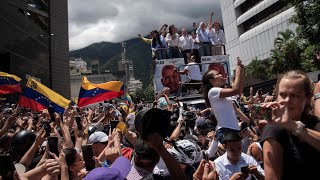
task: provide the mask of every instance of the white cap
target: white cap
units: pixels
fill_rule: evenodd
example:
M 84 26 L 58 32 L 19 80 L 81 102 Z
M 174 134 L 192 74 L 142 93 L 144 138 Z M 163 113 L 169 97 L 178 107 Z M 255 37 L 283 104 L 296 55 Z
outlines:
M 89 136 L 89 143 L 93 144 L 96 143 L 101 143 L 106 142 L 108 141 L 108 137 L 106 133 L 105 135 L 105 133 L 100 131 L 97 131 L 93 133 Z

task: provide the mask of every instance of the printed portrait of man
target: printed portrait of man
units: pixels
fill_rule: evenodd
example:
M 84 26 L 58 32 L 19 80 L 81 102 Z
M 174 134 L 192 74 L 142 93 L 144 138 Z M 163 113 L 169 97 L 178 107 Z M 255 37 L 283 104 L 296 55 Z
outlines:
M 172 64 L 168 65 L 165 65 L 162 69 L 162 77 L 161 81 L 164 87 L 169 87 L 170 89 L 170 94 L 179 92 L 180 86 L 180 77 L 179 73 L 174 69 L 177 68 L 173 65 Z

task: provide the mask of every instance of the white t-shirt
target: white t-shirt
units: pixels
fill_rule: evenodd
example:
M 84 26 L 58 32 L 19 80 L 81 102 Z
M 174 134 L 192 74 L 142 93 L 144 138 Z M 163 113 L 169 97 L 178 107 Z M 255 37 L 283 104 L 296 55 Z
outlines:
M 217 130 L 223 127 L 224 128 L 228 128 L 238 130 L 240 130 L 236 116 L 233 106 L 233 101 L 231 97 L 221 98 L 219 98 L 222 88 L 214 87 L 209 90 L 208 95 L 211 107 L 211 112 L 215 115 L 217 122 L 217 126 L 216 128 Z
M 190 79 L 195 80 L 202 80 L 202 77 L 201 72 L 198 64 L 197 66 L 195 62 L 192 62 L 187 64 L 189 65 L 185 67 L 185 70 L 188 70 L 188 72 Z

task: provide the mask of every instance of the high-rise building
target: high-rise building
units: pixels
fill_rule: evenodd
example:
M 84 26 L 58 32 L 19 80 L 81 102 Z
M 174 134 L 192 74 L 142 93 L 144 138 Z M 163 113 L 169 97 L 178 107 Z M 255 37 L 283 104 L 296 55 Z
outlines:
M 1 28 L 0 39 L 0 71 L 2 71 L 17 75 L 22 79 L 21 85 L 26 84 L 26 78 L 32 76 L 37 78 L 45 85 L 67 98 L 70 97 L 69 49 L 68 34 L 68 0 L 57 1 L 43 0 L 11 0 L 9 1 L 0 1 L 0 24 Z
M 270 57 L 270 51 L 274 46 L 274 39 L 278 37 L 278 33 L 287 29 L 295 30 L 296 25 L 288 23 L 294 12 L 294 8 L 289 5 L 286 1 L 280 0 L 221 0 L 220 2 L 226 39 L 226 53 L 230 55 L 230 62 L 231 70 L 235 70 L 236 61 L 236 57 L 240 56 L 243 61 L 244 65 L 248 65 L 252 59 L 256 58 L 260 60 L 264 60 Z

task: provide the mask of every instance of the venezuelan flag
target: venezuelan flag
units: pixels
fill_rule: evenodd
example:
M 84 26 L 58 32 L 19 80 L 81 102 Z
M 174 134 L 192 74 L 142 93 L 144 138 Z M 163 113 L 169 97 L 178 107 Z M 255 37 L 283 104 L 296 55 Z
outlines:
M 78 101 L 78 106 L 80 107 L 110 99 L 120 96 L 124 94 L 124 86 L 123 82 L 117 81 L 112 81 L 104 83 L 98 84 L 93 84 L 89 82 L 87 78 L 84 75 L 82 79 L 82 84 L 80 90 Z
M 59 113 L 63 113 L 65 108 L 67 108 L 69 104 L 72 101 L 65 99 L 65 98 L 54 91 L 45 86 L 39 82 L 30 77 L 27 83 L 19 102 L 19 105 L 25 107 L 30 108 L 36 111 L 40 111 L 49 107 L 53 107 L 54 111 Z
M 126 104 L 131 104 L 132 102 L 131 96 L 127 93 L 126 96 Z
M 3 72 L 0 72 L 0 95 L 8 94 L 18 92 L 22 93 L 21 92 L 21 87 L 19 82 L 22 80 L 18 77 L 14 75 Z

